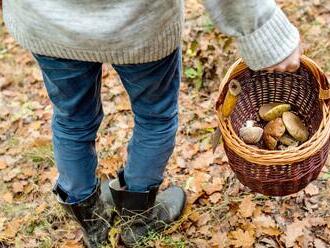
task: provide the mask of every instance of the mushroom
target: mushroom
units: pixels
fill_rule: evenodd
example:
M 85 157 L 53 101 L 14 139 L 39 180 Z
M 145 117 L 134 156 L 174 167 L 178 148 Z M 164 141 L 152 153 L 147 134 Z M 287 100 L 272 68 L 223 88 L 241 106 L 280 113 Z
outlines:
M 230 81 L 228 90 L 226 95 L 224 101 L 222 108 L 222 115 L 225 117 L 229 117 L 233 110 L 236 104 L 238 97 L 238 96 L 241 92 L 242 89 L 241 88 L 239 81 L 238 81 L 234 79 Z
M 270 104 L 265 104 L 261 106 L 259 110 L 259 114 L 261 118 L 262 119 L 266 121 L 270 121 L 277 118 L 282 116 L 283 113 L 290 110 L 291 109 L 291 105 L 290 104 L 278 103 L 268 103 Z
M 285 132 L 285 127 L 283 122 L 281 118 L 276 118 L 276 119 L 271 121 L 268 123 L 267 124 L 264 129 L 263 139 L 265 143 L 265 144 L 270 150 L 274 150 L 276 147 L 279 139 Z
M 306 127 L 298 116 L 291 112 L 284 112 L 282 118 L 283 118 L 283 122 L 288 132 L 292 137 L 298 141 L 303 142 L 304 142 L 308 139 L 309 135 L 308 129 Z
M 259 142 L 262 137 L 263 133 L 263 129 L 261 127 L 257 127 L 253 125 L 256 123 L 252 120 L 247 120 L 245 126 L 244 126 L 239 130 L 239 134 L 243 141 L 248 144 L 255 144 Z
M 288 134 L 285 133 L 281 138 L 280 136 L 279 142 L 284 145 L 289 146 L 296 146 L 298 145 L 298 141 L 296 141 L 293 137 Z

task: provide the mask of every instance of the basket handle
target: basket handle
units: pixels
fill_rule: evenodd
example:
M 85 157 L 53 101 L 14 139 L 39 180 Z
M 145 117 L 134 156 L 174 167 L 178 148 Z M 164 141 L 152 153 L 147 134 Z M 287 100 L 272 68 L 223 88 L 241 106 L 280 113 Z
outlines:
M 327 78 L 321 68 L 312 60 L 306 56 L 304 55 L 302 55 L 301 59 L 301 63 L 303 64 L 310 69 L 319 85 L 319 99 L 322 100 L 326 100 L 330 99 L 330 94 L 329 83 Z
M 312 60 L 303 54 L 301 57 L 301 63 L 308 67 L 314 76 L 319 86 L 319 99 L 322 100 L 326 100 L 330 99 L 330 92 L 329 83 L 327 78 L 321 68 Z M 237 76 L 243 71 L 249 68 L 247 66 L 244 62 L 242 58 L 240 58 L 233 64 L 230 67 L 222 81 L 221 81 L 219 89 L 219 95 L 218 99 L 216 103 L 216 108 L 217 110 L 222 103 L 223 103 L 226 93 L 228 89 L 228 85 L 231 79 L 235 78 Z

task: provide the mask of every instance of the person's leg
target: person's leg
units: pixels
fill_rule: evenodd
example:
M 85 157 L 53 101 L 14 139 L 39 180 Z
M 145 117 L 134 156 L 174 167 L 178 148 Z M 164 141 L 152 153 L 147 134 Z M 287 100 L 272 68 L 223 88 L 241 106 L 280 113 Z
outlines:
M 135 126 L 133 131 L 133 135 L 128 146 L 128 156 L 126 165 L 124 169 L 124 177 L 129 190 L 132 191 L 147 191 L 151 185 L 158 185 L 162 182 L 164 169 L 173 150 L 175 143 L 175 137 L 178 125 L 178 101 L 179 87 L 181 76 L 181 49 L 177 48 L 172 54 L 161 60 L 144 64 L 126 65 L 112 65 L 120 77 L 125 88 L 129 95 L 134 115 Z
M 178 98 L 181 68 L 181 50 L 177 49 L 170 55 L 158 61 L 143 64 L 129 65 L 117 65 L 113 66 L 118 73 L 129 95 L 134 113 L 135 126 L 128 148 L 128 156 L 125 168 L 118 174 L 118 178 L 109 184 L 114 204 L 120 215 L 129 224 L 122 226 L 121 239 L 127 247 L 132 247 L 144 236 L 151 231 L 158 231 L 175 220 L 182 214 L 185 202 L 185 193 L 181 187 L 172 186 L 163 191 L 158 193 L 159 186 L 163 179 L 163 172 L 175 145 L 175 137 L 178 125 Z
M 52 124 L 54 152 L 55 159 L 59 174 L 57 182 L 57 186 L 67 194 L 66 203 L 76 203 L 82 201 L 94 191 L 97 184 L 97 180 L 95 175 L 95 171 L 97 164 L 97 158 L 95 148 L 95 140 L 97 131 L 103 117 L 100 95 L 102 64 L 98 63 L 86 62 L 48 57 L 39 55 L 34 55 L 41 69 L 45 84 L 54 109 Z

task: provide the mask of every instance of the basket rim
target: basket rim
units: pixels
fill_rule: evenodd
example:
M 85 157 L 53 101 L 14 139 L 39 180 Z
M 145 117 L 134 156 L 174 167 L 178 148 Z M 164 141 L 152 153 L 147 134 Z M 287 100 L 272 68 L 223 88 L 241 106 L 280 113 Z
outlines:
M 330 136 L 330 109 L 327 101 L 325 100 L 330 98 L 328 87 L 328 82 L 324 73 L 313 61 L 305 56 L 302 57 L 302 62 L 312 73 L 315 77 L 319 85 L 320 93 L 319 97 L 323 116 L 322 120 L 318 129 L 310 139 L 299 146 L 288 150 L 269 150 L 257 148 L 247 144 L 241 140 L 233 129 L 230 118 L 225 118 L 221 115 L 221 111 L 217 111 L 221 108 L 223 99 L 220 98 L 223 96 L 225 87 L 231 79 L 239 75 L 243 72 L 248 69 L 241 58 L 238 60 L 231 66 L 220 85 L 220 92 L 216 107 L 217 117 L 218 123 L 224 142 L 228 148 L 234 151 L 237 155 L 250 162 L 262 166 L 267 166 L 288 165 L 302 161 L 312 156 L 325 146 Z

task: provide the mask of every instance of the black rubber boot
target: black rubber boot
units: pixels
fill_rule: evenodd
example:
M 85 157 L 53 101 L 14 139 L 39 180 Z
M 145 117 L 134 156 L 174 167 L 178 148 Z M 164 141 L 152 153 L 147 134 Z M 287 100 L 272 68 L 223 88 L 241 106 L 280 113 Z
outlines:
M 83 236 L 85 244 L 89 248 L 96 248 L 98 247 L 107 241 L 108 233 L 110 227 L 112 222 L 112 216 L 111 212 L 107 212 L 106 204 L 101 200 L 100 195 L 101 194 L 100 183 L 98 182 L 97 186 L 90 196 L 78 203 L 74 204 L 66 203 L 67 195 L 57 184 L 53 189 L 53 192 L 56 196 L 58 201 L 70 215 L 72 217 L 79 223 L 82 228 L 84 234 Z
M 118 173 L 118 179 L 111 181 L 109 185 L 112 195 L 113 201 L 118 212 L 124 220 L 124 227 L 122 231 L 121 238 L 123 242 L 127 247 L 131 247 L 135 245 L 145 236 L 151 231 L 162 231 L 169 224 L 179 218 L 183 211 L 185 203 L 185 194 L 182 188 L 173 186 L 160 193 L 157 196 L 158 186 L 150 187 L 149 191 L 141 192 L 133 192 L 125 189 L 126 185 L 123 172 Z

